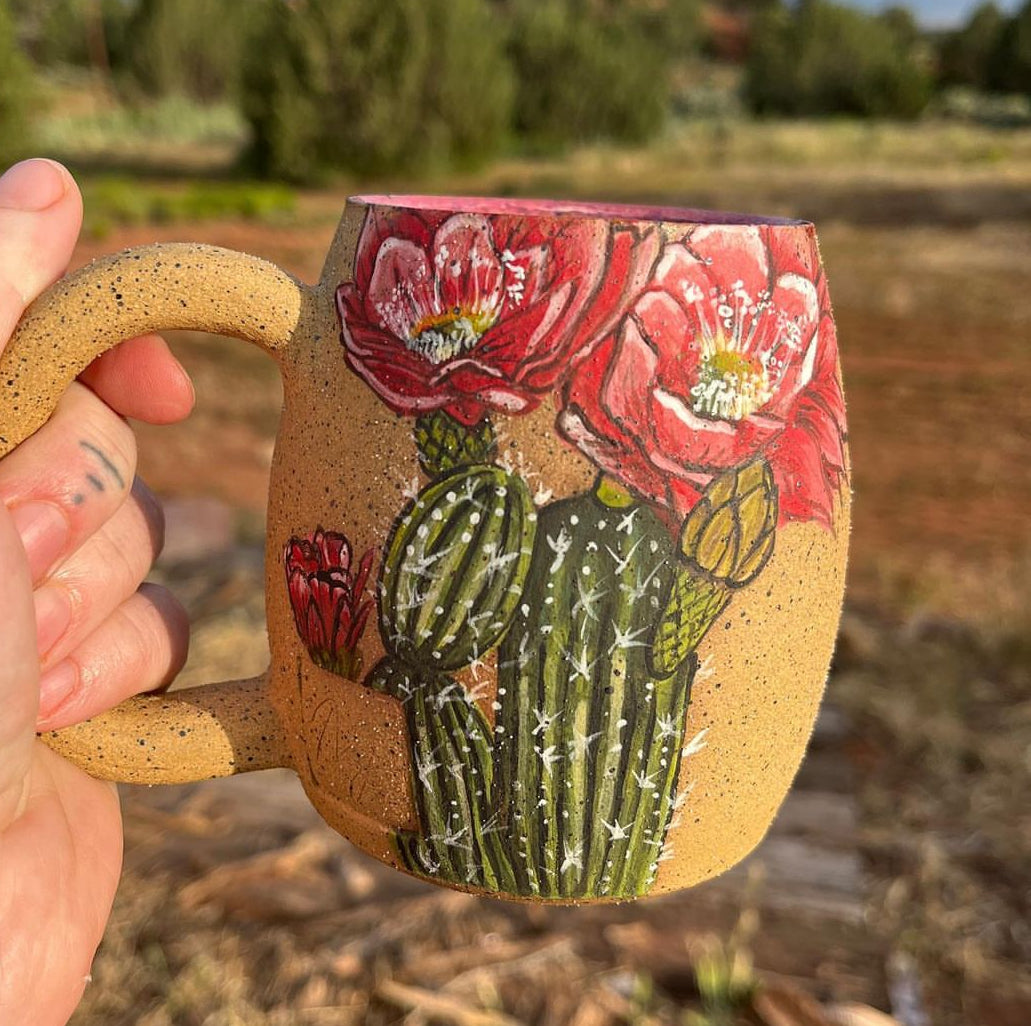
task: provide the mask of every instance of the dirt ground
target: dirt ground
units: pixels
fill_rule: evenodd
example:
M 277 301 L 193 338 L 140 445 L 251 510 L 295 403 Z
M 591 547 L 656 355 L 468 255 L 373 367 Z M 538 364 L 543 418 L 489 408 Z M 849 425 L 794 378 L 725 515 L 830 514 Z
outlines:
M 577 192 L 808 216 L 817 221 L 840 329 L 854 466 L 855 520 L 848 606 L 825 709 L 810 757 L 773 833 L 746 868 L 694 891 L 613 910 L 542 910 L 438 892 L 371 863 L 319 824 L 287 774 L 170 789 L 126 789 L 127 869 L 112 925 L 75 1026 L 262 1026 L 281 1023 L 652 1024 L 876 1025 L 875 1007 L 906 1026 L 1024 1026 L 1031 1021 L 1031 814 L 1026 798 L 1031 780 L 1031 649 L 1026 635 L 1031 604 L 1031 458 L 1031 175 L 1026 164 L 1003 164 L 967 174 L 933 169 L 896 177 L 873 172 L 764 174 L 762 167 L 691 173 L 689 191 L 628 161 L 570 187 L 553 169 L 503 168 L 457 185 L 463 191 Z M 259 672 L 265 667 L 259 538 L 280 393 L 273 365 L 241 343 L 178 334 L 172 341 L 198 384 L 199 410 L 183 427 L 141 430 L 141 471 L 174 505 L 169 555 L 160 572 L 187 602 L 196 628 L 186 683 Z M 303 196 L 294 223 L 283 227 L 217 222 L 134 228 L 82 246 L 77 259 L 157 238 L 201 240 L 266 255 L 307 280 L 316 279 L 344 194 L 324 191 Z

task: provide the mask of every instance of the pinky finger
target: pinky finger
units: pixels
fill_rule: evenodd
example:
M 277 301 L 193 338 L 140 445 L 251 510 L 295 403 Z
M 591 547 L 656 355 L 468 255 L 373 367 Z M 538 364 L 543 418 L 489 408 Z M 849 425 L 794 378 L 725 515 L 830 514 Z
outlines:
M 189 627 L 186 613 L 169 591 L 156 585 L 145 583 L 67 657 L 44 674 L 40 684 L 40 711 L 36 726 L 37 732 L 56 730 L 81 722 L 108 710 L 131 696 L 167 685 L 184 665 L 188 649 Z

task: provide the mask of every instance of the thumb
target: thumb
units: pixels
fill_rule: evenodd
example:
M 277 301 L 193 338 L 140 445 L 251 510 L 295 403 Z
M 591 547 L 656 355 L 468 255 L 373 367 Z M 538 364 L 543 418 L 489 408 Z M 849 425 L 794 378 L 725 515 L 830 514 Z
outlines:
M 24 801 L 35 736 L 34 732 L 39 700 L 35 617 L 29 568 L 20 537 L 4 504 L 0 503 L 0 641 L 0 789 L 0 834 L 19 815 Z
M 26 306 L 41 292 L 63 274 L 71 257 L 81 223 L 82 203 L 80 194 L 69 172 L 57 162 L 36 158 L 14 165 L 0 179 L 0 351 L 5 344 Z
M 17 164 L 0 177 L 0 351 L 5 345 L 26 305 L 64 272 L 71 255 L 81 222 L 81 197 L 68 171 L 54 161 L 34 159 Z M 6 507 L 0 502 L 0 832 L 19 815 L 26 795 L 39 697 L 35 621 L 31 580 L 22 543 Z

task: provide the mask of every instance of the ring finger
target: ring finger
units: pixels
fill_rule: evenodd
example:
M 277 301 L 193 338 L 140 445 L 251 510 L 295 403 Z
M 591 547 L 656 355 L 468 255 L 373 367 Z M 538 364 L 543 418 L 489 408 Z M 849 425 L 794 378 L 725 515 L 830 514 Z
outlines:
M 107 710 L 135 694 L 156 689 L 170 682 L 184 665 L 188 649 L 188 620 L 182 607 L 166 589 L 147 583 L 125 601 L 71 653 L 43 674 L 40 687 L 40 707 L 36 731 L 56 730 L 82 721 Z

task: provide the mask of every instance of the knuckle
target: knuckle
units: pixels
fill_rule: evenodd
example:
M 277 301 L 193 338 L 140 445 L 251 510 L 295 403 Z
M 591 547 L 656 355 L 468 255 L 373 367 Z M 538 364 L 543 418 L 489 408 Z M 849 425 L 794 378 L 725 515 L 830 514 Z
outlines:
M 123 658 L 134 665 L 141 664 L 148 666 L 158 657 L 167 644 L 159 628 L 159 621 L 143 603 L 126 602 L 114 615 L 117 623 L 118 632 L 122 637 L 121 650 Z
M 79 631 L 89 624 L 96 624 L 109 614 L 115 605 L 135 592 L 146 575 L 158 551 L 160 524 L 154 526 L 139 499 L 135 496 L 121 505 L 112 517 L 88 539 L 84 546 L 53 575 L 54 580 L 61 582 L 68 591 L 72 608 L 72 622 Z
M 94 535 L 82 552 L 83 556 L 76 568 L 87 583 L 89 591 L 107 597 L 115 594 L 119 599 L 133 592 L 148 570 L 150 563 L 146 547 L 135 542 L 116 520 L 112 520 Z

